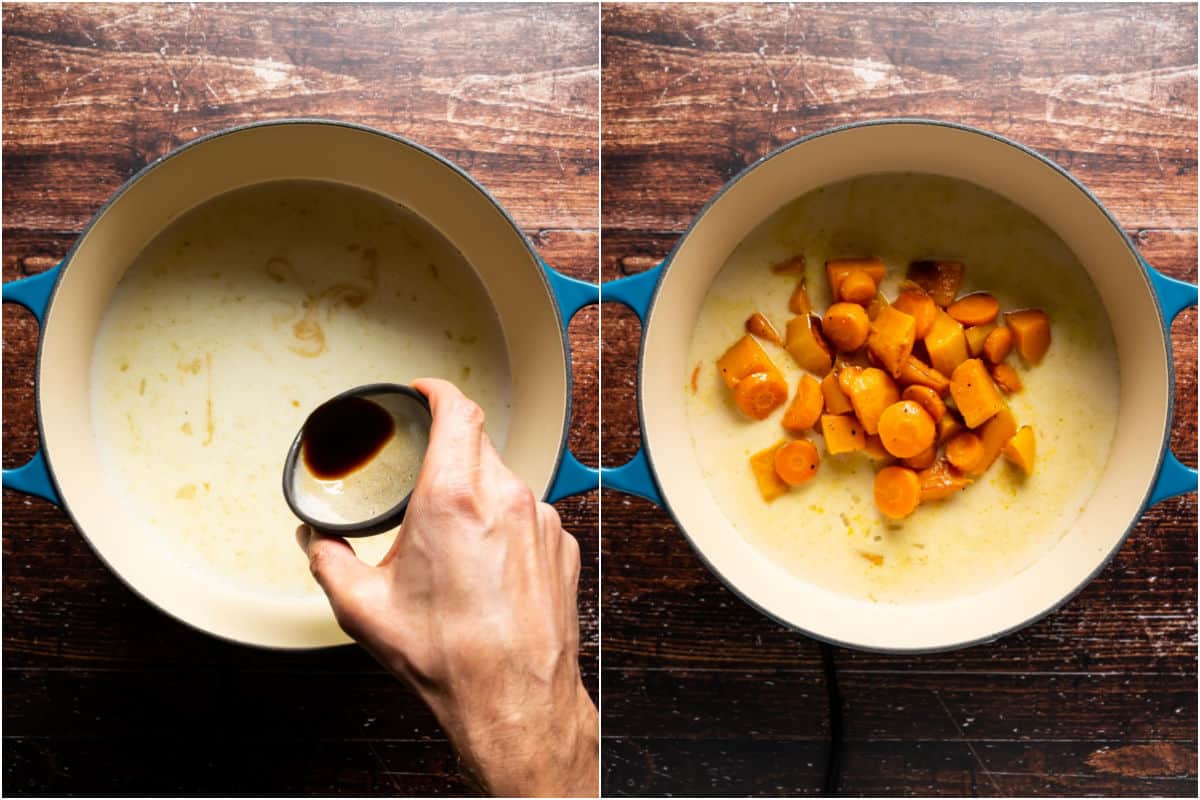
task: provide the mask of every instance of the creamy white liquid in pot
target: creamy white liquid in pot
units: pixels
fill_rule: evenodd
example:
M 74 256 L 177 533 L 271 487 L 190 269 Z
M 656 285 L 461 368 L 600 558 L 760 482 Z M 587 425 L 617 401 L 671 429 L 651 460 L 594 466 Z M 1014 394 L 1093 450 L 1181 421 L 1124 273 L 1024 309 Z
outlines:
M 1108 459 L 1118 411 L 1118 360 L 1108 318 L 1088 276 L 1067 246 L 1039 220 L 1000 196 L 964 182 L 929 175 L 885 174 L 862 177 L 820 189 L 786 205 L 754 230 L 729 257 L 707 294 L 690 344 L 689 367 L 700 365 L 697 392 L 684 388 L 691 437 L 710 492 L 739 534 L 799 577 L 833 591 L 878 602 L 909 603 L 966 595 L 991 587 L 1027 567 L 1063 535 L 1091 495 Z M 1024 391 L 1007 398 L 1019 425 L 1033 425 L 1037 438 L 1036 470 L 1028 479 L 1001 457 L 982 479 L 947 500 L 922 504 L 912 516 L 896 524 L 879 515 L 873 500 L 874 463 L 865 455 L 826 456 L 820 435 L 809 435 L 823 456 L 816 479 L 767 504 L 759 495 L 747 457 L 787 436 L 779 423 L 784 407 L 758 423 L 738 412 L 716 369 L 715 360 L 744 333 L 744 321 L 754 310 L 765 313 L 781 332 L 790 315 L 786 305 L 797 277 L 773 275 L 769 266 L 803 253 L 814 310 L 822 314 L 831 301 L 823 264 L 830 258 L 878 255 L 889 267 L 882 290 L 892 300 L 911 260 L 933 257 L 960 260 L 966 265 L 962 293 L 984 290 L 997 296 L 1004 310 L 1038 306 L 1050 314 L 1053 344 L 1042 364 L 1027 369 L 1015 353 L 1009 357 L 1024 383 Z M 782 348 L 762 342 L 794 393 L 802 371 Z
M 113 296 L 94 349 L 91 379 L 94 426 L 111 490 L 126 498 L 129 524 L 167 541 L 171 552 L 194 568 L 250 591 L 282 596 L 318 592 L 292 534 L 298 522 L 287 506 L 281 490 L 282 467 L 289 445 L 310 412 L 325 400 L 355 385 L 380 382 L 405 383 L 426 375 L 451 380 L 485 409 L 489 435 L 502 448 L 510 414 L 511 393 L 507 346 L 496 315 L 478 277 L 453 246 L 415 214 L 375 194 L 335 184 L 289 181 L 261 185 L 225 194 L 186 213 L 149 244 L 126 273 Z M 392 542 L 391 532 L 353 541 L 357 553 L 369 563 L 380 559 Z

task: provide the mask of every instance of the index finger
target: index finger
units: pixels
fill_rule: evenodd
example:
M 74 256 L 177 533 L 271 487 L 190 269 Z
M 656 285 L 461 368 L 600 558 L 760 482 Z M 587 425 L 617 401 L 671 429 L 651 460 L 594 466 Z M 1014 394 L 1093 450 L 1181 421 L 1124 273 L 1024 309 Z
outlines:
M 479 406 L 468 398 L 453 384 L 441 379 L 424 378 L 412 381 L 411 385 L 428 398 L 432 417 L 430 438 L 418 482 L 427 474 L 431 475 L 443 470 L 476 472 L 479 467 L 484 436 L 483 427 L 484 415 Z

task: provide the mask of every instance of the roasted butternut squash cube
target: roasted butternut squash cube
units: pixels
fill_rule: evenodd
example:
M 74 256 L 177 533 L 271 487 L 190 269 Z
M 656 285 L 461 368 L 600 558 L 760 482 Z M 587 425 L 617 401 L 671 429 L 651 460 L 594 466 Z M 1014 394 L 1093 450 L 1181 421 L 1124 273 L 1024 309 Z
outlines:
M 1005 314 L 1005 321 L 1012 333 L 1015 349 L 1028 364 L 1037 364 L 1041 362 L 1051 343 L 1051 336 L 1049 318 L 1045 311 L 1038 309 L 1025 309 Z
M 754 454 L 750 458 L 750 466 L 761 495 L 766 502 L 770 502 L 789 491 L 789 485 L 778 476 L 775 466 L 775 456 L 777 451 L 786 444 L 785 440 L 779 442 L 772 446 Z
M 924 340 L 933 367 L 944 375 L 950 375 L 963 362 L 968 358 L 967 343 L 962 325 L 939 309 L 929 332 Z
M 840 387 L 837 373 L 831 372 L 821 380 L 821 387 L 824 398 L 824 406 L 826 411 L 831 414 L 844 414 L 852 412 L 853 408 L 849 399 Z
M 786 331 L 785 347 L 800 367 L 821 377 L 827 374 L 832 367 L 832 353 L 821 332 L 819 319 L 814 313 L 795 317 L 787 322 Z
M 968 352 L 971 357 L 979 357 L 984 351 L 985 342 L 990 333 L 997 328 L 995 322 L 982 325 L 976 325 L 965 328 L 964 332 L 967 342 Z
M 876 356 L 893 377 L 899 377 L 906 359 L 911 355 L 915 340 L 916 320 L 910 315 L 898 310 L 893 305 L 882 309 L 875 319 L 870 323 L 870 331 L 867 341 L 868 350 Z
M 864 449 L 866 443 L 866 436 L 862 424 L 854 417 L 850 415 L 840 415 L 824 414 L 821 418 L 821 426 L 827 452 L 832 455 L 837 455 Z
M 1029 426 L 1022 426 L 1001 449 L 1006 458 L 1016 465 L 1028 476 L 1033 473 L 1036 451 L 1036 440 L 1033 428 Z
M 966 426 L 973 429 L 979 427 L 1005 406 L 1004 401 L 982 360 L 978 359 L 969 359 L 956 368 L 951 377 L 950 392 Z
M 852 390 L 849 395 L 855 413 L 867 434 L 878 434 L 879 420 L 886 408 L 899 400 L 899 392 L 893 380 L 886 372 L 874 367 L 868 367 L 858 372 L 851 382 Z
M 740 339 L 717 360 L 718 371 L 729 388 L 734 388 L 741 379 L 753 373 L 778 373 L 778 369 L 766 352 L 754 337 L 748 334 Z

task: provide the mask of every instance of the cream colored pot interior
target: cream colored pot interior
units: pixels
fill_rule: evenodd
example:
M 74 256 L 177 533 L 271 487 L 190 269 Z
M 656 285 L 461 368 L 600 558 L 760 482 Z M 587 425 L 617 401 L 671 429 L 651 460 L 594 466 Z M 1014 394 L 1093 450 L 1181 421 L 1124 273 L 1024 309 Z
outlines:
M 665 500 L 700 554 L 728 585 L 769 614 L 820 637 L 858 647 L 901 650 L 942 649 L 993 638 L 1055 607 L 1089 579 L 1103 564 L 1136 519 L 1156 473 L 1172 388 L 1160 318 L 1150 286 L 1124 239 L 1090 199 L 1057 171 L 1009 144 L 975 132 L 927 124 L 897 123 L 846 129 L 801 143 L 757 166 L 715 201 L 682 241 L 662 281 L 647 325 L 641 379 L 643 421 L 648 453 Z M 1035 214 L 1059 234 L 1088 270 L 1106 306 L 1118 346 L 1121 382 L 1119 420 L 1109 464 L 1095 493 L 1075 525 L 1045 557 L 1005 583 L 964 598 L 933 604 L 901 606 L 859 602 L 801 581 L 760 554 L 728 523 L 710 494 L 693 456 L 684 407 L 688 343 L 703 299 L 715 275 L 740 239 L 780 206 L 814 188 L 864 174 L 900 171 L 933 173 L 969 181 L 1003 195 Z
M 504 457 L 507 463 L 541 495 L 550 487 L 563 437 L 568 399 L 568 374 L 559 321 L 538 264 L 502 212 L 461 174 L 420 150 L 374 132 L 331 124 L 291 123 L 247 128 L 203 141 L 157 165 L 116 199 L 80 242 L 60 282 L 46 320 L 37 379 L 43 446 L 64 504 L 99 554 L 132 588 L 169 613 L 194 626 L 237 641 L 276 647 L 316 647 L 348 641 L 335 623 L 323 597 L 271 602 L 211 583 L 164 554 L 162 542 L 148 541 L 140 526 L 128 524 L 123 500 L 102 480 L 89 409 L 89 366 L 96 334 L 113 289 L 141 249 L 175 217 L 210 198 L 239 187 L 281 179 L 325 180 L 354 186 L 386 196 L 420 214 L 453 243 L 478 272 L 496 308 L 507 339 L 512 376 L 513 410 Z

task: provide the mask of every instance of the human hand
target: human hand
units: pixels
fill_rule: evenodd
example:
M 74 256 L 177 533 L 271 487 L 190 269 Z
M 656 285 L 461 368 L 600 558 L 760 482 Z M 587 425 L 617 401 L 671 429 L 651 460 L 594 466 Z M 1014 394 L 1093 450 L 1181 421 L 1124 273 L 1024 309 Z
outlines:
M 578 663 L 577 587 L 580 565 L 578 542 L 563 530 L 556 510 L 536 500 L 530 488 L 505 467 L 483 429 L 483 412 L 449 382 L 427 378 L 411 384 L 429 398 L 433 419 L 429 445 L 403 524 L 390 551 L 376 567 L 360 561 L 345 539 L 326 536 L 301 525 L 296 537 L 309 556 L 312 573 L 328 597 L 340 626 L 388 669 L 407 683 L 428 703 L 460 755 L 492 793 L 500 795 L 598 795 L 598 725 L 596 709 L 583 686 Z

